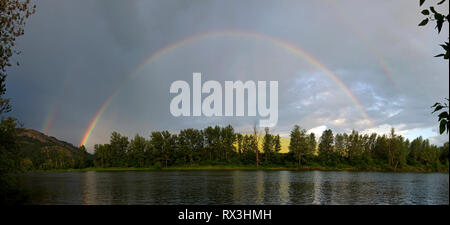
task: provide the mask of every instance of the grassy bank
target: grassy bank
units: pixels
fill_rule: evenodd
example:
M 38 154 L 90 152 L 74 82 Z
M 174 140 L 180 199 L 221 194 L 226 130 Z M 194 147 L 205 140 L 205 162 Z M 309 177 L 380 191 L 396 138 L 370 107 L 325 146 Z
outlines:
M 315 171 L 313 170 L 322 171 L 362 171 L 385 172 L 449 172 L 448 168 L 446 169 L 438 169 L 415 167 L 399 168 L 395 169 L 391 168 L 368 168 L 346 167 L 335 167 L 313 166 L 292 167 L 274 166 L 262 166 L 258 167 L 254 166 L 230 165 L 191 165 L 187 166 L 173 166 L 160 168 L 154 167 L 137 168 L 135 167 L 118 167 L 100 168 L 92 167 L 80 169 L 61 169 L 39 170 L 32 170 L 32 172 L 72 172 L 79 171 L 77 172 L 98 171 L 98 172 L 105 171 L 110 171 L 108 172 L 118 171 L 180 171 L 223 170 L 280 170 L 303 171 Z

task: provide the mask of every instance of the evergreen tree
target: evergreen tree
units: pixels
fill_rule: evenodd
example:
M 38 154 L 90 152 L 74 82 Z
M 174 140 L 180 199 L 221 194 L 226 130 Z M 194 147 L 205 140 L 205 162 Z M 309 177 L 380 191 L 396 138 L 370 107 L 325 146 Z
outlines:
M 326 129 L 322 134 L 319 145 L 319 156 L 320 160 L 326 164 L 335 164 L 336 162 L 336 155 L 335 155 L 333 147 L 334 139 L 332 131 L 330 129 Z
M 238 150 L 238 154 L 240 155 L 242 154 L 243 146 L 243 135 L 239 133 L 237 135 L 236 133 L 237 146 Z
M 265 130 L 265 134 L 263 140 L 263 149 L 266 163 L 267 162 L 269 162 L 272 158 L 274 150 L 274 142 L 273 137 L 269 132 L 269 128 L 266 127 Z
M 290 140 L 289 151 L 294 154 L 297 160 L 298 164 L 298 166 L 300 166 L 302 162 L 302 157 L 303 157 L 308 154 L 310 148 L 309 147 L 309 139 L 306 134 L 306 130 L 302 129 L 297 125 L 295 125 L 290 135 Z
M 281 149 L 281 145 L 280 136 L 278 135 L 277 134 L 274 138 L 273 143 L 274 141 L 274 151 L 276 154 L 280 153 Z

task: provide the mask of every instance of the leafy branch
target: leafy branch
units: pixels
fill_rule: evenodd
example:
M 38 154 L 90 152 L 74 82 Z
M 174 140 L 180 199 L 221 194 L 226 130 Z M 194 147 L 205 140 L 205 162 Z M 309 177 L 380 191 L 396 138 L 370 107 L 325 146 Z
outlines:
M 449 14 L 445 15 L 437 11 L 434 6 L 430 6 L 429 9 L 425 9 L 420 12 L 427 17 L 421 21 L 417 26 L 423 26 L 427 25 L 430 20 L 436 23 L 435 29 L 440 33 L 444 24 L 445 23 L 449 24 Z M 432 114 L 436 112 L 440 112 L 438 116 L 439 128 L 440 134 L 444 134 L 445 130 L 448 135 L 450 127 L 449 120 L 450 122 L 449 111 L 449 104 L 445 103 L 441 103 L 437 102 L 437 103 L 430 107 L 434 108 Z M 444 50 L 445 52 L 437 55 L 434 57 L 443 57 L 444 61 L 449 59 L 449 40 L 440 45 Z M 445 0 L 440 0 L 436 5 L 441 5 L 447 1 Z M 425 0 L 419 0 L 419 5 L 420 7 L 424 4 Z M 448 98 L 445 99 L 449 102 Z
M 430 6 L 429 9 L 425 9 L 421 11 L 422 14 L 426 16 L 426 18 L 421 21 L 418 25 L 419 26 L 424 26 L 428 24 L 431 21 L 436 23 L 435 29 L 437 29 L 439 34 L 441 32 L 442 28 L 445 23 L 449 23 L 449 14 L 445 15 L 437 11 L 434 6 Z M 445 52 L 437 55 L 434 57 L 442 57 L 447 60 L 449 59 L 449 42 L 447 41 L 440 45 L 444 50 Z M 437 4 L 437 5 L 441 5 L 447 1 L 445 0 L 440 0 Z M 425 0 L 420 0 L 419 5 L 420 6 L 424 5 Z
M 440 129 L 440 134 L 442 134 L 446 131 L 447 135 L 449 133 L 450 125 L 449 126 L 450 116 L 448 110 L 449 109 L 449 105 L 446 103 L 436 103 L 431 107 L 435 109 L 434 110 L 432 113 L 438 112 L 441 111 L 439 115 L 438 116 L 438 121 L 440 125 L 439 127 Z M 449 101 L 448 97 L 447 99 L 446 97 L 447 102 Z
M 11 66 L 11 59 L 14 54 L 20 54 L 20 51 L 16 49 L 15 44 L 16 38 L 22 36 L 24 33 L 24 28 L 27 18 L 36 12 L 36 5 L 29 0 L 22 1 L 18 0 L 0 0 L 0 114 L 9 112 L 11 109 L 8 98 L 2 98 L 6 91 L 5 83 L 6 81 L 7 73 L 6 69 Z M 16 65 L 20 65 L 17 61 Z

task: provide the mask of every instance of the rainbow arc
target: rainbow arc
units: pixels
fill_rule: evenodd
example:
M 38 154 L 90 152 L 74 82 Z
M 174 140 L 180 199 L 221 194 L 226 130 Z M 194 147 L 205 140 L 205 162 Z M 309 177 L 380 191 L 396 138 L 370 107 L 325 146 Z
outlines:
M 104 112 L 117 94 L 119 93 L 123 83 L 124 83 L 136 76 L 144 67 L 163 55 L 177 48 L 190 43 L 207 38 L 226 36 L 238 38 L 243 37 L 249 37 L 263 40 L 282 48 L 302 58 L 323 72 L 341 88 L 358 109 L 363 117 L 373 126 L 372 122 L 364 108 L 355 96 L 342 80 L 322 63 L 300 48 L 294 45 L 273 37 L 263 34 L 245 31 L 233 30 L 223 30 L 219 31 L 207 32 L 190 36 L 180 41 L 170 44 L 151 55 L 140 64 L 136 68 L 123 78 L 119 85 L 105 101 L 101 106 L 91 121 L 82 138 L 80 145 L 86 145 L 93 131 L 98 123 Z

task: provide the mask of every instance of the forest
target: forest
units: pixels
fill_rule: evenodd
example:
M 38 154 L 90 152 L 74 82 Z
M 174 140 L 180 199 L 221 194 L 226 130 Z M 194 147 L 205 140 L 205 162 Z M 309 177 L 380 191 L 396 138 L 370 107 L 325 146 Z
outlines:
M 350 133 L 335 134 L 329 129 L 324 131 L 318 139 L 314 133 L 309 133 L 297 125 L 291 130 L 288 151 L 282 153 L 281 139 L 279 135 L 273 135 L 267 127 L 261 133 L 255 127 L 251 134 L 236 133 L 231 125 L 224 127 L 208 127 L 202 130 L 194 129 L 185 129 L 176 134 L 165 131 L 154 131 L 148 138 L 138 135 L 130 139 L 116 132 L 112 132 L 109 143 L 95 145 L 93 155 L 89 154 L 83 145 L 74 151 L 65 151 L 60 148 L 45 146 L 29 151 L 20 151 L 18 161 L 14 165 L 23 170 L 44 170 L 76 168 L 81 169 L 89 167 L 102 168 L 147 168 L 160 169 L 174 167 L 212 166 L 236 166 L 254 168 L 322 168 L 337 169 L 342 168 L 395 170 L 400 169 L 420 169 L 428 171 L 448 171 L 449 165 L 449 142 L 439 147 L 420 137 L 411 141 L 395 133 L 394 128 L 389 135 L 367 134 L 362 134 L 355 130 Z

